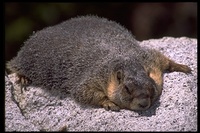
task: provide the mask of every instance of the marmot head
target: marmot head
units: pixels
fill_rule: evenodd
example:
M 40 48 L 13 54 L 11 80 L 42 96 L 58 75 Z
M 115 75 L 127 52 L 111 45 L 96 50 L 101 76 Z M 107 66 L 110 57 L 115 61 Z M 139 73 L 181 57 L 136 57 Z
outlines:
M 157 89 L 154 80 L 149 77 L 147 71 L 146 73 L 144 69 L 142 66 L 136 59 L 132 58 L 121 58 L 114 61 L 110 78 L 107 91 L 109 99 L 116 104 L 121 108 L 124 108 L 132 110 L 145 110 L 149 108 L 154 100 L 157 98 Z

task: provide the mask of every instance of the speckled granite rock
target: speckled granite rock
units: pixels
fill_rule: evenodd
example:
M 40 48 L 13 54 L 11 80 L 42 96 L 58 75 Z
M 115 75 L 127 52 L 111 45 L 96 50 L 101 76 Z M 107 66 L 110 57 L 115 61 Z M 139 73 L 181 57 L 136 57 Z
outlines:
M 189 65 L 192 69 L 192 74 L 185 75 L 187 74 L 177 72 L 171 73 L 166 73 L 164 76 L 164 80 L 163 91 L 159 101 L 156 102 L 151 108 L 146 111 L 141 111 L 137 112 L 126 110 L 122 110 L 119 112 L 106 111 L 102 108 L 98 108 L 82 106 L 76 103 L 69 97 L 67 93 L 62 90 L 48 90 L 29 86 L 27 91 L 22 90 L 21 94 L 21 89 L 18 85 L 14 83 L 16 79 L 15 74 L 12 74 L 5 78 L 5 90 L 6 94 L 5 103 L 5 131 L 61 131 L 65 130 L 70 131 L 197 131 L 197 39 L 193 39 L 184 37 L 178 38 L 166 37 L 159 39 L 154 39 L 143 41 L 142 40 L 141 45 L 145 45 L 157 49 L 172 59 L 179 63 Z
M 38 129 L 31 123 L 29 119 L 27 119 L 22 115 L 21 111 L 16 102 L 13 98 L 11 93 L 11 89 L 12 90 L 14 89 L 12 83 L 6 75 L 5 78 L 5 92 L 6 96 L 5 101 L 5 130 L 8 131 L 38 131 Z

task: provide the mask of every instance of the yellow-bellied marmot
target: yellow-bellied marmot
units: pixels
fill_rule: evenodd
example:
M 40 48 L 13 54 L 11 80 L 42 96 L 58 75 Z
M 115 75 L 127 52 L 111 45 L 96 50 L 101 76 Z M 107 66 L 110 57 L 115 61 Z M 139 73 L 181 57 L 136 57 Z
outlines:
M 70 91 L 75 100 L 82 104 L 97 105 L 101 106 L 108 110 L 119 110 L 122 108 L 133 110 L 144 110 L 149 108 L 156 99 L 160 96 L 162 89 L 163 78 L 162 76 L 165 71 L 171 72 L 176 71 L 187 73 L 191 72 L 191 70 L 188 66 L 176 63 L 157 51 L 140 46 L 129 31 L 115 22 L 94 16 L 83 16 L 81 17 L 73 18 L 55 26 L 49 27 L 35 33 L 25 43 L 19 52 L 17 56 L 7 63 L 7 68 L 13 72 L 17 73 L 20 78 L 20 82 L 24 82 L 26 85 L 30 80 L 32 85 L 56 89 L 63 88 Z

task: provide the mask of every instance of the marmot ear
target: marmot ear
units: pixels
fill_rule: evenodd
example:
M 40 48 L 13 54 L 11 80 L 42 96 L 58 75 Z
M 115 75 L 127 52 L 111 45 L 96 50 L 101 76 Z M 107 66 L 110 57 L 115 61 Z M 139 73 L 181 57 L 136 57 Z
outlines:
M 118 70 L 116 73 L 116 77 L 118 81 L 119 84 L 121 84 L 124 78 L 124 74 L 122 70 Z

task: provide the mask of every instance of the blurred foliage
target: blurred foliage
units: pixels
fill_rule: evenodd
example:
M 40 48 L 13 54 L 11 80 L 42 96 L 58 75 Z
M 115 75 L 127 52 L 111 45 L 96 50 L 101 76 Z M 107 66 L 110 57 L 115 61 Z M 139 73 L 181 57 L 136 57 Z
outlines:
M 164 36 L 168 36 L 179 37 L 184 36 L 196 38 L 197 36 L 197 3 L 188 2 L 176 3 L 110 3 L 96 3 L 98 2 L 92 3 L 40 3 L 20 2 L 16 3 L 12 2 L 7 2 L 9 3 L 5 3 L 5 61 L 10 60 L 14 56 L 16 56 L 17 52 L 23 44 L 24 41 L 28 39 L 31 34 L 35 31 L 41 30 L 45 27 L 57 24 L 68 19 L 72 17 L 90 14 L 108 18 L 109 19 L 116 21 L 121 24 L 127 28 L 135 35 L 137 39 L 141 41 L 145 39 L 160 38 Z

